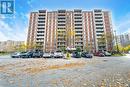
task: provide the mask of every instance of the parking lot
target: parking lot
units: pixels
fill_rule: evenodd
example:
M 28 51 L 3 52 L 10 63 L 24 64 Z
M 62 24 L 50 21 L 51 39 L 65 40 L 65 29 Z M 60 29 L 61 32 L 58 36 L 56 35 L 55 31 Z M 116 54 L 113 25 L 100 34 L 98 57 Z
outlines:
M 130 85 L 130 57 L 128 54 L 127 56 L 119 57 L 93 57 L 92 59 L 84 58 L 71 58 L 70 60 L 57 58 L 47 58 L 49 59 L 41 58 L 25 58 L 27 59 L 19 58 L 12 58 L 9 56 L 0 56 L 0 87 L 111 87 L 129 87 Z

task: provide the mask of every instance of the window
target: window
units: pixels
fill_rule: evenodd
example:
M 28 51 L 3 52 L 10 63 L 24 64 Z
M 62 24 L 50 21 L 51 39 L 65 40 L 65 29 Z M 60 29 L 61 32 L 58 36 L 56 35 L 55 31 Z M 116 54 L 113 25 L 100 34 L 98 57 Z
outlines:
M 46 13 L 46 10 L 39 10 L 39 13 Z
M 104 22 L 101 20 L 97 20 L 94 22 Z
M 65 21 L 58 21 L 58 23 L 65 23 Z
M 103 29 L 103 27 L 96 27 L 96 29 Z
M 44 33 L 44 31 L 37 31 L 37 33 Z
M 98 12 L 96 13 L 103 11 L 101 10 L 94 10 L 94 12 Z
M 95 16 L 102 16 L 102 14 L 95 14 Z
M 75 17 L 75 19 L 82 19 L 82 17 Z
M 45 26 L 45 24 L 38 24 L 38 26 Z
M 83 11 L 81 10 L 74 10 L 75 13 L 81 13 Z
M 45 21 L 38 21 L 38 23 L 45 23 Z
M 58 16 L 67 16 L 64 14 L 58 14 Z
M 82 27 L 77 27 L 74 29 L 82 29 Z
M 58 10 L 58 13 L 65 13 L 67 11 L 65 10 Z
M 38 30 L 42 30 L 46 28 L 38 28 Z
M 102 17 L 95 17 L 95 19 L 102 19 Z
M 103 24 L 96 24 L 96 26 L 103 26 Z
M 39 17 L 41 17 L 45 16 L 45 14 L 39 14 Z
M 63 19 L 67 19 L 64 17 L 58 17 L 58 20 Z
M 41 35 L 37 35 L 38 37 L 43 36 L 45 35 L 43 34 L 39 34 Z
M 82 24 L 75 24 L 75 26 L 82 26 Z
M 81 21 L 74 21 L 78 23 L 81 22 L 83 21 Z
M 40 20 L 45 20 L 45 18 L 37 18 Z
M 58 26 L 65 26 L 65 24 L 58 24 Z
M 74 14 L 74 16 L 82 16 L 82 14 Z

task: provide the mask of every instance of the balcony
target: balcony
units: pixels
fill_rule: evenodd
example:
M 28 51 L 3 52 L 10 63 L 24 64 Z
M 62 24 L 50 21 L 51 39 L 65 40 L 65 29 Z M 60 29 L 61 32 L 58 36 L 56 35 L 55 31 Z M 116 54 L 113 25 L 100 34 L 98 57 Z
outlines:
M 103 11 L 99 9 L 94 9 L 94 12 L 97 13 L 101 13 Z
M 103 26 L 103 22 L 95 22 L 95 24 L 102 24 Z
M 75 37 L 78 38 L 83 38 L 83 34 L 75 34 Z
M 75 33 L 75 37 L 79 37 L 78 38 L 83 36 L 83 33 Z
M 75 44 L 75 46 L 83 46 L 83 44 Z
M 37 37 L 35 38 L 40 39 L 44 39 L 44 35 L 37 35 Z
M 103 19 L 103 17 L 95 17 L 95 19 Z
M 36 42 L 44 42 L 44 38 L 43 40 L 36 40 Z
M 45 29 L 45 23 L 44 26 L 41 24 L 39 25 L 41 26 L 37 25 L 38 30 L 39 29 Z
M 38 17 L 38 20 L 45 20 L 45 17 Z
M 96 29 L 96 33 L 103 33 L 105 31 L 102 29 Z
M 98 44 L 99 47 L 105 47 L 107 45 L 105 44 Z
M 97 16 L 100 17 L 102 16 L 102 13 L 97 13 L 93 14 L 97 17 Z
M 58 42 L 65 42 L 63 43 L 67 42 L 64 40 L 58 40 Z
M 45 32 L 45 29 L 37 29 L 37 31 L 38 33 L 43 32 Z
M 61 46 L 66 46 L 65 42 L 64 44 L 59 43 L 59 44 L 56 45 Z
M 96 25 L 96 29 L 103 29 L 105 27 L 97 26 Z
M 75 43 L 79 43 L 83 42 L 83 40 L 75 40 Z

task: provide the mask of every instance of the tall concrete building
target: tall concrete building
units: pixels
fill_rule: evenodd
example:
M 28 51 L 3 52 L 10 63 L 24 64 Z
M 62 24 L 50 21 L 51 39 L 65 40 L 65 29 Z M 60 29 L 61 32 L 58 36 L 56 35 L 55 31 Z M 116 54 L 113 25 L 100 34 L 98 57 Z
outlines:
M 69 47 L 70 48 L 75 48 L 79 47 L 83 50 L 88 50 L 94 52 L 105 50 L 112 50 L 113 45 L 112 42 L 113 35 L 112 30 L 111 16 L 109 11 L 104 11 L 100 9 L 96 9 L 92 11 L 83 11 L 79 9 L 74 9 L 73 11 L 67 10 L 60 10 L 54 11 L 40 10 L 37 12 L 31 12 L 30 17 L 30 18 L 27 41 L 28 49 L 38 48 L 43 50 L 44 51 L 54 51 Z

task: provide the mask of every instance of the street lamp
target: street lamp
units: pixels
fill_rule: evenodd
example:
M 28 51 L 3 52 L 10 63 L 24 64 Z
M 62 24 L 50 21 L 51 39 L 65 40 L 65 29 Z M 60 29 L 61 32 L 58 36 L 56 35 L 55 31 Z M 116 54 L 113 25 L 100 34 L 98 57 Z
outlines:
M 119 49 L 117 39 L 116 30 L 114 30 L 115 34 L 115 38 L 117 51 L 119 54 Z

